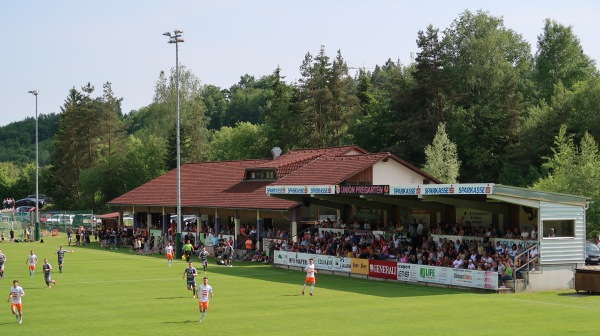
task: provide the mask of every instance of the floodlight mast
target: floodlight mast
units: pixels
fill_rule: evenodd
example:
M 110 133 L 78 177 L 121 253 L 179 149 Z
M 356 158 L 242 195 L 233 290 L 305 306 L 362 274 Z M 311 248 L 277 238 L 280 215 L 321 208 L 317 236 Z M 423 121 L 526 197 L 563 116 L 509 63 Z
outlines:
M 177 257 L 180 257 L 182 246 L 182 229 L 181 198 L 181 150 L 180 127 L 180 103 L 179 78 L 178 44 L 184 42 L 182 37 L 183 31 L 179 30 L 174 30 L 174 33 L 166 32 L 162 34 L 168 37 L 169 39 L 168 43 L 176 45 L 176 71 L 175 75 L 176 87 L 176 125 L 177 169 L 177 217 L 176 240 L 176 249 Z

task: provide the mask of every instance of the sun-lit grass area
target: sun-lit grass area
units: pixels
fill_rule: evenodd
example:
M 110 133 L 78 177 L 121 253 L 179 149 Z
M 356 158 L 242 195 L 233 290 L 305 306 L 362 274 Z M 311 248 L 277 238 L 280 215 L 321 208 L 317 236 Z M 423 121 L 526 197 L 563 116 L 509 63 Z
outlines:
M 3 243 L 0 247 L 8 259 L 5 268 L 6 279 L 0 279 L 0 292 L 4 297 L 4 309 L 0 311 L 0 335 L 186 335 L 195 334 L 218 335 L 385 335 L 392 334 L 435 335 L 498 335 L 512 333 L 531 335 L 578 334 L 597 334 L 600 297 L 571 291 L 509 294 L 489 294 L 394 282 L 367 280 L 318 274 L 315 296 L 300 295 L 305 274 L 255 263 L 237 263 L 231 268 L 216 265 L 211 261 L 207 275 L 215 293 L 204 321 L 198 324 L 199 313 L 197 301 L 187 289 L 182 276 L 186 263 L 178 259 L 170 268 L 163 256 L 141 256 L 132 254 L 128 248 L 109 250 L 99 248 L 97 242 L 87 247 L 65 247 L 76 252 L 66 254 L 63 273 L 59 273 L 55 252 L 66 238 L 46 238 L 44 243 Z M 18 279 L 25 291 L 23 324 L 17 324 L 6 300 L 13 279 Z M 46 288 L 41 270 L 43 257 L 49 258 L 57 285 L 50 289 Z M 41 260 L 33 277 L 29 277 L 26 260 L 31 248 Z M 199 279 L 203 276 L 199 261 L 194 260 L 200 270 Z

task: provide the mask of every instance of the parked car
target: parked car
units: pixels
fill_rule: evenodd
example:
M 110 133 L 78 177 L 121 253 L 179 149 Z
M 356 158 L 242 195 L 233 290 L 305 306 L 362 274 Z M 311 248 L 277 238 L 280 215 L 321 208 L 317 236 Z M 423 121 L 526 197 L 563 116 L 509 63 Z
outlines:
M 72 222 L 73 226 L 83 226 L 87 228 L 88 227 L 94 227 L 95 225 L 95 218 L 96 217 L 91 214 L 79 214 L 75 215 Z
M 600 264 L 600 248 L 595 244 L 591 242 L 586 242 L 585 259 L 585 264 L 588 265 L 596 265 Z
M 55 214 L 46 220 L 46 225 L 53 226 L 65 226 L 69 225 L 69 226 L 73 224 L 74 215 L 64 214 Z
M 35 206 L 31 206 L 25 205 L 27 206 L 21 206 L 16 208 L 15 211 L 16 212 L 28 212 L 33 211 L 35 210 Z
M 45 204 L 52 201 L 51 199 L 44 194 L 38 194 L 38 197 L 37 197 L 41 204 Z M 31 198 L 35 200 L 36 198 L 36 194 L 31 194 L 33 195 L 29 195 L 25 198 Z
M 15 201 L 15 208 L 17 208 L 23 206 L 30 206 L 35 207 L 36 205 L 36 201 L 35 197 L 31 198 L 25 198 Z M 40 209 L 42 207 L 44 203 L 40 200 L 39 205 Z

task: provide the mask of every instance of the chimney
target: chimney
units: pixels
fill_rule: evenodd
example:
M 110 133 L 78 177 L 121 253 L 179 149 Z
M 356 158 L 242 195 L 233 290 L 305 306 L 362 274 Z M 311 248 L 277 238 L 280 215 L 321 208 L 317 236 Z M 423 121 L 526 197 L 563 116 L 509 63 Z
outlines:
M 280 147 L 273 147 L 271 151 L 274 160 L 278 158 L 281 155 L 282 151 Z

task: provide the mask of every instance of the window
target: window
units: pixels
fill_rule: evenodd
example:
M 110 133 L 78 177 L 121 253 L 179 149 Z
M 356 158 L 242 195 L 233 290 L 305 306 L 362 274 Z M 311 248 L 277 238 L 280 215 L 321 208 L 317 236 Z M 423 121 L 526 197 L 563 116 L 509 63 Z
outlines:
M 575 220 L 544 220 L 542 223 L 542 238 L 568 237 L 574 237 L 575 227 Z
M 247 170 L 246 173 L 246 179 L 244 180 L 276 180 L 276 174 L 274 170 Z

